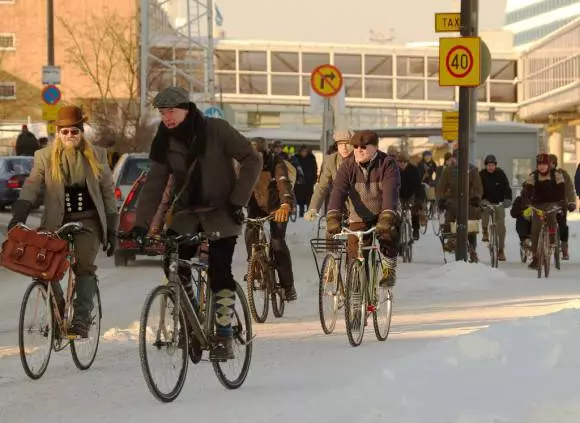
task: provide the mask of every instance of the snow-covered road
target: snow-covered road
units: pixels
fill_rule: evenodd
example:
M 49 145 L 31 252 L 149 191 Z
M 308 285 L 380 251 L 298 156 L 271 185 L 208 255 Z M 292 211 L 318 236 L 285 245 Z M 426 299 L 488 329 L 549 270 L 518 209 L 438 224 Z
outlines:
M 253 326 L 257 335 L 250 374 L 242 388 L 231 392 L 222 389 L 209 365 L 203 363 L 189 368 L 188 379 L 180 397 L 170 405 L 159 404 L 148 392 L 140 370 L 136 340 L 137 322 L 143 301 L 149 290 L 161 280 L 158 260 L 142 261 L 127 268 L 115 268 L 111 259 L 99 258 L 99 273 L 103 305 L 103 342 L 93 368 L 86 372 L 76 370 L 67 350 L 53 355 L 47 373 L 37 382 L 24 376 L 17 353 L 17 317 L 27 280 L 0 269 L 0 422 L 63 422 L 73 420 L 92 422 L 151 422 L 174 418 L 179 421 L 211 418 L 217 422 L 383 422 L 580 422 L 580 393 L 576 382 L 580 364 L 578 357 L 580 315 L 574 308 L 580 295 L 578 276 L 580 264 L 579 222 L 571 222 L 571 261 L 564 263 L 560 273 L 554 270 L 549 280 L 539 279 L 521 264 L 511 220 L 507 262 L 494 271 L 487 266 L 487 250 L 480 248 L 481 264 L 452 263 L 443 267 L 439 241 L 429 233 L 416 245 L 413 265 L 400 264 L 395 300 L 392 331 L 387 343 L 378 343 L 370 330 L 359 348 L 349 347 L 341 321 L 333 335 L 323 336 L 318 319 L 316 272 L 308 242 L 313 233 L 312 225 L 301 220 L 290 227 L 290 238 L 299 301 L 287 307 L 285 318 Z M 238 247 L 235 272 L 239 279 L 245 273 L 242 249 Z M 517 319 L 554 313 L 571 306 L 567 311 L 537 319 Z M 492 327 L 469 334 L 488 325 Z

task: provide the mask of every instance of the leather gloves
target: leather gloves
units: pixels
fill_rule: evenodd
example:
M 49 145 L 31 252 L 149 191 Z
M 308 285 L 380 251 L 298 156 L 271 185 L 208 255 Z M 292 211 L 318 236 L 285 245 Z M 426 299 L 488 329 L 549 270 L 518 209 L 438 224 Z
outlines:
M 288 221 L 291 207 L 288 203 L 284 203 L 275 211 L 273 220 L 277 223 L 285 223 Z
M 230 204 L 229 209 L 229 213 L 232 219 L 235 223 L 237 225 L 242 225 L 245 219 L 245 217 L 243 211 L 243 206 L 236 205 L 232 204 Z
M 317 210 L 313 209 L 309 209 L 304 215 L 304 219 L 308 221 L 312 221 L 316 220 L 317 214 Z
M 330 210 L 332 211 L 327 212 L 326 219 L 326 230 L 329 235 L 334 235 L 340 233 L 341 229 L 341 213 L 335 210 Z
M 111 257 L 114 253 L 116 246 L 116 234 L 114 230 L 107 229 L 107 239 L 105 244 L 103 244 L 103 251 L 106 252 L 107 257 Z
M 385 210 L 380 213 L 378 221 L 376 227 L 377 232 L 380 240 L 385 242 L 390 245 L 394 245 L 399 242 L 399 238 L 400 218 L 397 213 L 390 210 Z

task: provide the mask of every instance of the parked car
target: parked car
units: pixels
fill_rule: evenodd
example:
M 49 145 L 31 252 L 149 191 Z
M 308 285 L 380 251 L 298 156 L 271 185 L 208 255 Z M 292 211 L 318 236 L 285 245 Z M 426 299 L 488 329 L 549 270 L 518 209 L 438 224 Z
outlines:
M 117 208 L 120 208 L 134 183 L 141 174 L 149 170 L 149 158 L 148 153 L 125 153 L 120 157 L 115 166 L 113 172 L 113 177 L 115 184 L 115 196 L 117 200 Z
M 4 210 L 6 206 L 11 206 L 19 197 L 24 181 L 29 175 L 33 165 L 33 156 L 6 156 L 4 157 L 0 157 L 0 211 Z M 41 200 L 39 199 L 39 204 Z
M 142 188 L 147 177 L 147 172 L 143 172 L 136 180 L 130 188 L 119 210 L 119 218 L 118 231 L 120 234 L 127 233 L 133 228 L 135 220 L 136 210 Z M 123 239 L 121 236 L 117 243 L 114 259 L 115 266 L 126 266 L 129 261 L 136 259 L 137 255 L 143 254 L 149 256 L 155 256 L 164 254 L 164 247 L 162 243 L 157 243 L 146 246 L 144 251 L 141 252 L 134 240 Z

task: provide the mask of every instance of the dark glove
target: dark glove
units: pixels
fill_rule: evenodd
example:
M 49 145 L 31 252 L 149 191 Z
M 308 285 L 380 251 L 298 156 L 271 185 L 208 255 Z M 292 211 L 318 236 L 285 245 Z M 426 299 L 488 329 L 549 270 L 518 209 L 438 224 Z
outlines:
M 229 208 L 229 212 L 231 217 L 237 226 L 238 225 L 242 225 L 245 219 L 245 217 L 243 211 L 243 206 L 236 205 L 232 204 L 230 204 Z
M 138 226 L 134 226 L 131 230 L 130 232 L 131 236 L 135 239 L 147 237 L 146 236 L 148 232 L 148 229 L 143 227 Z
M 481 201 L 479 197 L 473 197 L 469 199 L 469 205 L 473 207 L 480 207 L 481 203 Z
M 400 217 L 394 212 L 389 210 L 385 210 L 380 213 L 378 221 L 376 227 L 377 232 L 380 240 L 385 242 L 391 246 L 398 244 L 399 240 Z
M 576 208 L 576 204 L 574 203 L 568 203 L 567 208 L 569 212 L 573 212 Z
M 440 211 L 444 211 L 446 208 L 446 203 L 445 199 L 439 199 L 438 202 L 438 208 Z
M 340 233 L 341 229 L 341 213 L 335 210 L 327 212 L 326 219 L 326 230 L 329 235 L 334 235 Z
M 111 257 L 114 253 L 116 245 L 116 234 L 114 230 L 107 230 L 107 240 L 105 244 L 103 244 L 103 251 L 106 252 L 107 257 Z
M 12 208 L 12 212 L 13 216 L 8 225 L 8 230 L 12 229 L 15 226 L 19 223 L 25 223 L 32 208 L 32 204 L 28 201 L 19 199 L 13 203 Z

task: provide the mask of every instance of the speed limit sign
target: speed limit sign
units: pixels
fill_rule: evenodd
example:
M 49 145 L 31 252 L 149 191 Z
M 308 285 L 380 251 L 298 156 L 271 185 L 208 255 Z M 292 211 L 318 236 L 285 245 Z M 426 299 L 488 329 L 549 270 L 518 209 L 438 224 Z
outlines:
M 440 64 L 439 81 L 439 86 L 452 86 L 475 87 L 479 86 L 482 81 L 481 66 L 481 41 L 480 37 L 461 37 L 457 38 L 440 38 L 439 57 Z

